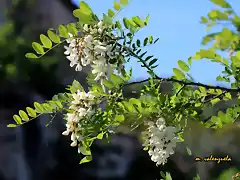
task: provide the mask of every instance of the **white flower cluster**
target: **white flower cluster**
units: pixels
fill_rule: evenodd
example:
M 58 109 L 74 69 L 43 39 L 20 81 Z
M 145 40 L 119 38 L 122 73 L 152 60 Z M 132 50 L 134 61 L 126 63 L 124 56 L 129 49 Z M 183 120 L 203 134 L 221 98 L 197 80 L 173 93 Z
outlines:
M 71 146 L 73 147 L 77 146 L 78 143 L 76 142 L 81 141 L 81 134 L 80 136 L 79 132 L 81 129 L 79 121 L 83 119 L 84 117 L 92 115 L 94 112 L 93 108 L 92 110 L 92 105 L 95 104 L 95 97 L 91 92 L 85 93 L 87 92 L 82 92 L 79 90 L 74 94 L 72 95 L 74 100 L 71 102 L 71 106 L 68 108 L 73 111 L 71 113 L 67 113 L 66 118 L 67 122 L 66 125 L 67 129 L 62 134 L 66 136 L 70 134 L 68 133 L 71 133 L 71 139 L 72 141 Z
M 174 150 L 173 150 L 176 146 L 177 139 L 175 135 L 176 130 L 175 128 L 170 126 L 166 126 L 165 119 L 161 118 L 156 121 L 156 123 L 152 122 L 148 122 L 148 130 L 146 133 L 148 137 L 147 138 L 143 145 L 149 147 L 149 151 L 148 152 L 151 157 L 151 160 L 155 162 L 158 165 L 162 164 L 163 166 L 167 161 L 168 157 L 172 154 L 174 154 Z
M 69 43 L 69 47 L 65 46 L 66 51 L 64 53 L 70 61 L 70 66 L 72 67 L 76 65 L 75 70 L 77 71 L 81 71 L 83 66 L 91 65 L 93 74 L 97 74 L 95 80 L 97 81 L 107 77 L 107 75 L 111 72 L 113 72 L 113 65 L 109 64 L 109 60 L 115 58 L 116 52 L 120 50 L 116 47 L 113 52 L 113 46 L 111 43 L 109 46 L 108 42 L 104 42 L 102 36 L 101 38 L 102 33 L 106 31 L 106 34 L 109 34 L 109 31 L 105 30 L 110 27 L 104 25 L 102 21 L 101 21 L 96 25 L 88 27 L 90 26 L 86 24 L 83 27 L 83 31 L 81 36 L 76 38 L 71 34 L 69 34 L 69 39 L 67 39 L 67 43 Z

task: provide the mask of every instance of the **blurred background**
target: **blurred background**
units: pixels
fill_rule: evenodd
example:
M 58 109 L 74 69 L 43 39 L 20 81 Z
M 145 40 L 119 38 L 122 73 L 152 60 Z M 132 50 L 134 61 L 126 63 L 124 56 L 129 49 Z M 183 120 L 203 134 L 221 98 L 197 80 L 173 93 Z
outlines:
M 55 28 L 60 24 L 73 22 L 72 10 L 78 7 L 69 0 L 0 0 L 0 180 L 153 180 L 160 179 L 160 171 L 167 171 L 171 173 L 173 179 L 193 179 L 198 172 L 202 180 L 215 179 L 223 180 L 229 179 L 240 170 L 239 126 L 230 130 L 226 129 L 221 137 L 217 137 L 209 131 L 195 124 L 191 125 L 194 133 L 190 135 L 186 134 L 186 143 L 190 148 L 192 153 L 187 153 L 184 143 L 178 146 L 176 153 L 170 159 L 164 168 L 156 166 L 150 159 L 147 152 L 143 151 L 137 137 L 137 133 L 119 133 L 114 135 L 110 144 L 97 141 L 92 148 L 94 160 L 90 163 L 79 165 L 80 157 L 75 148 L 71 148 L 69 139 L 61 135 L 65 127 L 60 116 L 55 117 L 54 121 L 47 127 L 51 117 L 43 116 L 18 128 L 6 128 L 7 124 L 12 123 L 12 116 L 19 110 L 32 105 L 34 101 L 43 102 L 61 91 L 76 78 L 83 86 L 87 87 L 86 80 L 88 69 L 77 73 L 69 67 L 68 62 L 62 52 L 62 47 L 52 51 L 43 58 L 35 60 L 27 60 L 24 54 L 31 51 L 31 42 L 39 40 L 39 33 L 45 33 L 50 27 Z M 228 155 L 232 157 L 232 161 L 219 163 L 213 162 L 195 162 L 193 158 L 212 155 L 217 156 L 224 156 Z M 204 110 L 204 115 L 208 117 L 214 114 L 220 109 L 225 109 L 237 100 L 234 100 L 228 104 L 221 102 L 214 107 Z M 165 83 L 161 90 L 165 92 L 171 92 L 171 83 Z M 130 87 L 128 91 L 132 91 L 135 87 Z

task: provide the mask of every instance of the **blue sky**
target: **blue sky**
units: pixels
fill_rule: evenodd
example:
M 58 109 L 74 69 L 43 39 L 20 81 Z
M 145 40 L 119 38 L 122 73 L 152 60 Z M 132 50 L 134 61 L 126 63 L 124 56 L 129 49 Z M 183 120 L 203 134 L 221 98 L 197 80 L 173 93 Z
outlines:
M 187 61 L 188 57 L 193 55 L 202 48 L 207 48 L 202 46 L 201 45 L 201 38 L 208 33 L 205 30 L 205 26 L 199 23 L 200 17 L 207 14 L 211 9 L 216 8 L 209 0 L 186 0 L 182 1 L 170 0 L 166 1 L 162 0 L 151 0 L 147 1 L 139 0 L 132 0 L 129 6 L 124 9 L 117 17 L 117 19 L 121 19 L 124 17 L 131 17 L 137 15 L 144 19 L 149 13 L 150 15 L 149 25 L 145 28 L 138 32 L 139 33 L 135 36 L 141 39 L 147 36 L 152 35 L 160 38 L 157 44 L 148 47 L 148 51 L 149 55 L 155 55 L 159 60 L 159 65 L 155 70 L 156 73 L 162 77 L 168 77 L 173 75 L 172 68 L 177 67 L 177 61 L 182 60 Z M 215 78 L 219 75 L 222 69 L 221 65 L 204 60 L 199 61 L 193 61 L 193 64 L 191 68 L 191 74 L 196 81 L 209 84 L 221 84 L 220 82 L 216 82 Z M 103 13 L 107 12 L 108 8 L 112 8 L 113 4 L 113 0 L 85 0 L 91 7 L 96 14 L 101 17 Z M 134 79 L 142 79 L 148 77 L 146 70 L 140 66 L 138 62 L 131 62 L 131 66 L 133 67 L 133 73 Z M 240 7 L 240 2 L 235 1 L 235 3 L 230 3 L 234 7 Z M 80 0 L 72 0 L 79 4 Z

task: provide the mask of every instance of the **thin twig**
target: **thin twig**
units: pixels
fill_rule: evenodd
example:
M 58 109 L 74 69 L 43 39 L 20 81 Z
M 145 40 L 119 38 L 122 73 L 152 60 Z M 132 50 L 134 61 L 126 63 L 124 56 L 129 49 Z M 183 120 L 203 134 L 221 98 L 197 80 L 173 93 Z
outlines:
M 183 80 L 179 80 L 172 78 L 163 78 L 156 76 L 158 77 L 153 78 L 149 78 L 144 80 L 131 82 L 124 85 L 125 86 L 133 85 L 136 84 L 140 84 L 146 82 L 147 82 L 151 79 L 160 80 L 164 82 L 164 81 L 167 82 L 176 82 L 183 85 L 187 86 L 191 86 L 204 87 L 207 89 L 216 89 L 223 90 L 227 92 L 240 92 L 240 88 L 229 88 L 220 86 L 216 86 L 208 85 L 198 82 L 187 82 Z

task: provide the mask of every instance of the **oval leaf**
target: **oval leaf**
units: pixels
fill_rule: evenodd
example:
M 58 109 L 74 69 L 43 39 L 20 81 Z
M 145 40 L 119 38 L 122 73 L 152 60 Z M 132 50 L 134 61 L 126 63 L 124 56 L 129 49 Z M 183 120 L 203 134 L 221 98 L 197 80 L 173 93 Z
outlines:
M 60 38 L 57 34 L 56 36 L 56 33 L 55 33 L 50 30 L 47 31 L 48 36 L 51 40 L 53 42 L 57 44 L 60 43 Z
M 152 60 L 151 60 L 149 64 L 149 66 L 153 65 L 158 59 L 156 58 Z
M 36 113 L 35 110 L 29 107 L 27 107 L 26 110 L 29 116 L 35 118 L 36 117 Z
M 19 114 L 22 119 L 22 120 L 27 121 L 29 120 L 29 118 L 27 114 L 22 110 L 21 111 L 20 109 Z
M 127 5 L 128 4 L 128 0 L 120 0 L 120 3 L 123 5 Z
M 114 9 L 118 11 L 122 8 L 121 7 L 119 3 L 115 1 L 114 4 Z
M 176 68 L 173 68 L 173 71 L 177 79 L 185 79 L 185 76 L 183 72 Z
M 27 58 L 31 59 L 35 59 L 40 58 L 33 53 L 28 53 L 24 56 Z
M 108 9 L 108 16 L 110 17 L 114 17 L 115 14 L 114 11 L 113 11 L 110 9 Z
M 40 38 L 41 42 L 45 48 L 46 48 L 50 49 L 52 46 L 52 42 L 46 35 L 42 34 L 41 33 Z
M 41 104 L 37 103 L 39 102 L 34 102 L 34 106 L 36 110 L 36 112 L 40 113 L 44 113 L 44 109 Z
M 36 53 L 40 54 L 44 54 L 44 50 L 42 46 L 38 43 L 37 42 L 33 42 L 32 45 L 33 49 L 37 52 Z
M 58 29 L 59 33 L 60 36 L 64 38 L 68 38 L 68 31 L 66 27 L 62 25 L 59 25 Z
M 83 155 L 87 156 L 91 155 L 91 152 L 89 148 L 86 148 L 82 146 L 78 148 L 80 149 L 79 150 Z
M 78 30 L 76 28 L 74 24 L 68 24 L 67 27 L 68 32 L 76 36 L 78 34 Z
M 13 128 L 18 126 L 15 124 L 8 124 L 7 127 Z
M 184 61 L 180 60 L 178 61 L 178 65 L 183 71 L 188 72 L 190 70 L 188 66 Z
M 17 124 L 22 124 L 22 120 L 18 115 L 14 115 L 13 118 Z

